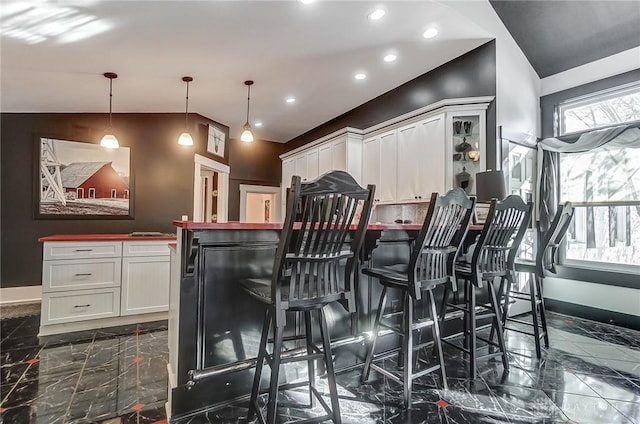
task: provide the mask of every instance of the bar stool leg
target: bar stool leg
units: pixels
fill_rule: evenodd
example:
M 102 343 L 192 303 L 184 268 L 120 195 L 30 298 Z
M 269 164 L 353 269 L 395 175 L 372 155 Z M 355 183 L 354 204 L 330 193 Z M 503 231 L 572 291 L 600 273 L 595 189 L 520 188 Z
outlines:
M 267 412 L 267 424 L 275 423 L 277 408 L 277 401 L 279 385 L 279 375 L 284 328 L 282 326 L 278 326 L 276 321 L 274 319 L 274 341 L 271 366 L 271 375 L 269 393 Z
M 531 302 L 532 316 L 533 330 L 535 342 L 536 355 L 539 360 L 542 355 L 540 343 L 540 331 L 538 321 L 538 309 L 537 294 L 535 278 L 532 274 L 529 280 L 530 304 Z
M 443 328 L 445 318 L 446 314 L 446 309 L 448 301 L 449 291 L 450 293 L 449 285 L 451 281 L 444 283 L 444 290 L 443 295 L 440 312 L 440 316 L 436 315 L 434 319 L 439 321 L 439 328 Z M 439 347 L 434 344 L 432 352 L 433 357 L 437 354 L 436 349 L 442 350 L 441 344 Z M 458 297 L 455 295 L 454 299 Z M 433 297 L 433 292 L 432 295 Z
M 506 279 L 503 277 L 501 277 L 500 284 L 497 294 L 498 298 L 498 300 L 501 300 L 504 296 L 506 300 L 504 289 Z M 492 325 L 489 338 L 490 341 L 493 341 L 494 336 L 496 328 L 496 326 Z M 507 312 L 504 312 L 503 315 L 506 321 Z M 505 324 L 503 320 L 503 328 Z M 504 307 L 502 308 L 506 308 L 506 303 Z
M 446 375 L 441 339 L 439 321 L 438 323 L 436 305 L 433 292 L 432 290 L 428 290 L 427 293 L 428 295 L 431 313 L 431 317 L 433 321 L 432 330 L 432 335 L 434 343 L 434 349 L 437 348 L 437 354 L 439 361 L 443 387 L 446 391 L 448 389 L 448 385 Z
M 326 317 L 325 319 L 324 309 L 319 309 L 320 319 L 320 327 L 327 374 L 328 383 L 332 407 L 333 422 L 336 424 L 341 424 L 341 417 L 334 368 L 330 342 L 330 336 L 327 328 Z
M 247 422 L 252 421 L 258 411 L 257 398 L 259 394 L 262 371 L 266 354 L 267 356 L 266 348 L 271 322 L 271 317 L 270 308 L 266 308 L 258 354 L 251 395 L 248 411 Z
M 502 318 L 501 322 L 503 327 L 506 325 L 506 321 L 508 317 L 508 311 L 510 304 L 510 294 L 512 287 L 513 283 L 512 278 L 507 276 L 503 277 L 506 281 L 506 289 L 504 292 L 504 304 L 501 309 L 502 311 Z
M 404 404 L 406 409 L 411 409 L 411 400 L 413 376 L 413 333 L 412 329 L 413 323 L 413 305 L 414 307 L 413 297 L 406 290 L 405 295 L 404 317 L 403 322 L 404 326 L 403 331 L 403 354 L 404 364 L 403 372 L 404 394 Z
M 373 359 L 378 333 L 379 326 L 381 318 L 384 312 L 386 306 L 387 294 L 387 287 L 383 286 L 377 311 L 376 316 L 372 330 L 371 340 L 368 347 L 364 366 L 363 371 L 361 377 L 361 382 L 366 382 L 369 377 L 371 364 Z
M 465 334 L 463 345 L 466 349 L 469 349 L 470 341 L 470 329 L 472 325 L 470 315 L 468 312 L 464 314 L 463 327 L 464 336 Z M 472 285 L 470 280 L 465 279 L 464 282 L 465 285 L 463 295 L 463 303 L 467 308 L 469 304 L 469 286 Z
M 312 389 L 315 388 L 315 360 L 310 358 L 307 362 L 308 367 L 309 387 L 310 406 L 313 407 L 315 404 L 315 397 Z M 311 311 L 304 311 L 307 354 L 311 355 L 313 352 L 312 345 L 313 341 L 311 325 Z
M 502 359 L 505 372 L 509 370 L 509 365 L 507 352 L 504 339 L 504 331 L 502 323 L 501 314 L 500 308 L 498 304 L 494 286 L 488 281 L 488 286 L 492 304 L 494 312 L 495 312 L 494 321 L 497 328 L 498 343 L 502 352 Z M 510 285 L 510 280 L 507 284 Z M 506 277 L 509 279 L 511 277 Z
M 542 327 L 544 333 L 543 338 L 544 338 L 545 348 L 549 349 L 549 341 L 547 325 L 546 316 L 546 309 L 544 303 L 541 280 L 537 275 L 534 278 L 536 286 L 540 304 L 540 315 Z
M 469 317 L 469 323 L 468 323 L 470 332 L 469 341 L 470 373 L 470 379 L 475 379 L 477 374 L 477 354 L 476 350 L 477 346 L 476 331 L 476 296 L 475 289 L 476 285 L 469 281 L 468 285 L 468 301 L 467 305 L 469 309 L 468 313 Z M 480 281 L 478 280 L 478 286 Z

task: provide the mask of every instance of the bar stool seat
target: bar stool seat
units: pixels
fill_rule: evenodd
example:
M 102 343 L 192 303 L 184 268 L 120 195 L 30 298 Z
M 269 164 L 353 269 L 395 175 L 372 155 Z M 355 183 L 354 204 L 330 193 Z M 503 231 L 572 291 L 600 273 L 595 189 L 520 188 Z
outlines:
M 362 269 L 363 274 L 376 278 L 383 287 L 367 350 L 365 362 L 361 378 L 362 382 L 366 382 L 372 369 L 403 385 L 403 400 L 405 408 L 410 408 L 413 380 L 435 371 L 440 371 L 443 387 L 447 389 L 446 373 L 441 343 L 440 330 L 433 290 L 436 286 L 447 283 L 453 274 L 453 262 L 468 228 L 476 199 L 470 199 L 462 189 L 456 188 L 440 198 L 436 192 L 432 194 L 427 215 L 413 246 L 408 265 L 399 264 L 383 268 Z M 380 326 L 401 336 L 401 346 L 375 354 L 375 350 Z M 400 312 L 385 313 L 388 289 L 400 290 L 403 306 Z M 426 292 L 429 309 L 428 316 L 414 319 L 414 304 L 419 301 Z M 435 365 L 419 358 L 419 352 L 414 358 L 414 352 L 433 346 L 439 362 Z M 431 326 L 433 342 L 422 343 L 420 339 L 415 344 L 413 333 L 417 330 Z M 373 362 L 378 360 L 388 358 L 399 353 L 397 370 L 388 369 Z M 417 370 L 417 365 L 426 365 L 426 369 Z M 401 324 L 393 323 L 397 318 L 401 318 Z
M 291 362 L 306 361 L 308 372 L 309 404 L 297 406 L 313 406 L 317 399 L 326 414 L 301 421 L 308 423 L 330 420 L 341 424 L 341 417 L 331 347 L 331 342 L 324 307 L 338 301 L 350 312 L 355 312 L 355 301 L 352 286 L 352 276 L 359 265 L 358 260 L 371 212 L 375 187 L 371 185 L 365 190 L 345 171 L 333 171 L 307 183 L 301 183 L 300 176 L 294 176 L 287 200 L 286 216 L 276 252 L 271 278 L 245 280 L 239 283 L 246 293 L 266 306 L 247 419 L 251 422 L 256 414 L 260 423 L 275 424 L 277 414 L 278 392 L 293 386 L 280 384 L 280 366 Z M 324 361 L 329 390 L 330 406 L 315 386 L 315 362 L 318 358 Z M 266 420 L 258 403 L 262 372 L 265 362 L 271 367 Z M 287 314 L 293 312 L 304 317 L 303 334 L 284 337 Z M 286 350 L 284 342 L 303 340 L 305 347 Z M 355 233 L 348 244 L 347 238 L 358 211 L 360 215 Z M 321 347 L 313 339 L 312 325 L 319 325 Z M 268 342 L 273 344 L 271 354 L 267 349 Z M 312 320 L 312 313 L 317 314 L 317 321 Z

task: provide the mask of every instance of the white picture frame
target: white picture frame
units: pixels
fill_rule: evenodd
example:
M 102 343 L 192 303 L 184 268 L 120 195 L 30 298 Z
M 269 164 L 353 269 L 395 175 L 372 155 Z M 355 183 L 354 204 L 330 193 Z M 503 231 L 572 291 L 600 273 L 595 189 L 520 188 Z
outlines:
M 207 151 L 212 154 L 217 156 L 224 157 L 225 151 L 226 136 L 224 131 L 213 125 L 208 125 L 208 132 Z

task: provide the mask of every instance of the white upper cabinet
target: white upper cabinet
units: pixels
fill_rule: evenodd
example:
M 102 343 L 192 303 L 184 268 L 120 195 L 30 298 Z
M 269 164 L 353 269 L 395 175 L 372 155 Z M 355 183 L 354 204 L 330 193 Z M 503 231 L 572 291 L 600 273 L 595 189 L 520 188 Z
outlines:
M 396 201 L 396 173 L 397 169 L 396 152 L 396 131 L 394 130 L 364 140 L 363 145 L 363 185 L 372 184 L 376 185 L 375 203 L 392 203 Z
M 283 161 L 282 170 L 282 185 L 283 189 L 291 187 L 291 182 L 292 178 L 295 173 L 295 159 L 291 158 Z M 285 197 L 283 193 L 283 198 Z
M 318 165 L 319 176 L 333 169 L 332 162 L 332 145 L 330 144 L 319 147 L 318 152 L 319 161 L 318 159 L 319 167 Z
M 432 192 L 442 193 L 445 189 L 445 145 L 444 114 L 439 114 L 402 127 L 397 129 L 398 159 L 398 177 L 397 186 L 398 194 L 397 198 L 398 202 L 429 201 Z
M 307 159 L 307 169 L 306 180 L 309 181 L 314 179 L 319 176 L 319 153 L 318 148 L 314 148 L 305 155 Z

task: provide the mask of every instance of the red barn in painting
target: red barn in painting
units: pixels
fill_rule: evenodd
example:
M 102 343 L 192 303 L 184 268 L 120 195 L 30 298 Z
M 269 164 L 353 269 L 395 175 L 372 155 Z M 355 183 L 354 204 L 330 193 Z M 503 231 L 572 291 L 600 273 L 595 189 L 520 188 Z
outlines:
M 129 196 L 129 187 L 120 175 L 111 166 L 112 162 L 75 162 L 68 165 L 61 170 L 60 174 L 63 188 L 66 193 L 76 193 L 76 198 L 80 199 L 85 198 L 122 198 L 127 199 Z

